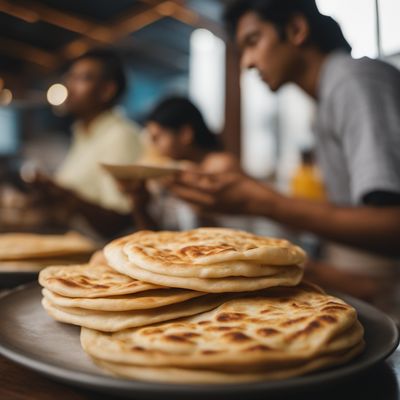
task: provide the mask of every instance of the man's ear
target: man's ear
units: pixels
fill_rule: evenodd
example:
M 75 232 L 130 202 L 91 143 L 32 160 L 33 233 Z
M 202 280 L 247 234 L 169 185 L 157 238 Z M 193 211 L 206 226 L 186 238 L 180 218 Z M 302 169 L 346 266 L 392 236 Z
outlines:
M 106 81 L 102 86 L 101 90 L 100 97 L 103 103 L 109 103 L 115 96 L 117 91 L 117 87 L 115 82 L 111 81 Z
M 305 17 L 301 14 L 297 14 L 292 17 L 287 25 L 286 30 L 287 40 L 292 44 L 297 47 L 304 45 L 308 41 L 310 34 L 310 29 L 309 24 Z
M 179 134 L 181 143 L 184 145 L 189 145 L 192 143 L 193 143 L 194 138 L 194 134 L 193 129 L 190 125 L 184 125 L 180 130 Z

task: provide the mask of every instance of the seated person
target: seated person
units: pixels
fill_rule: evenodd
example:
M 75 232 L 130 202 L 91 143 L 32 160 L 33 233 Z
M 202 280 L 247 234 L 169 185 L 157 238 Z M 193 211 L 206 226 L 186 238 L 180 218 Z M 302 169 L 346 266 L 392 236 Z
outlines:
M 139 137 L 139 127 L 112 109 L 126 88 L 126 80 L 121 62 L 113 52 L 106 50 L 93 50 L 81 56 L 72 62 L 66 75 L 65 83 L 68 90 L 68 97 L 66 101 L 66 108 L 76 119 L 73 129 L 73 138 L 72 145 L 64 161 L 58 170 L 54 180 L 42 175 L 37 176 L 34 184 L 48 201 L 59 207 L 67 209 L 70 221 L 75 215 L 82 218 L 96 231 L 104 236 L 112 236 L 129 224 L 130 200 L 121 193 L 112 177 L 100 167 L 99 162 L 114 163 L 131 163 L 136 161 L 142 153 Z
M 171 163 L 178 162 L 190 170 L 202 173 L 223 173 L 229 171 L 240 171 L 239 161 L 232 155 L 223 151 L 217 135 L 209 130 L 200 112 L 188 99 L 181 97 L 170 97 L 158 104 L 148 117 L 146 125 L 147 139 L 152 149 L 152 157 L 143 160 L 143 162 L 154 163 L 156 159 Z M 121 189 L 130 196 L 135 204 L 133 214 L 137 228 L 145 229 L 158 227 L 149 212 L 151 196 L 145 181 L 121 182 Z M 172 214 L 172 205 L 169 201 L 169 214 Z M 184 209 L 184 202 L 178 207 Z M 180 227 L 189 228 L 188 226 Z
M 358 286 L 358 294 L 366 298 L 376 297 L 380 288 L 371 285 L 378 275 L 384 280 L 393 282 L 393 304 L 388 312 L 400 314 L 398 267 L 400 256 L 400 137 L 398 127 L 400 123 L 400 71 L 382 61 L 365 58 L 353 59 L 350 53 L 351 49 L 336 21 L 320 13 L 314 0 L 300 1 L 278 0 L 234 0 L 225 12 L 225 20 L 237 43 L 243 68 L 256 69 L 265 83 L 275 92 L 288 83 L 293 83 L 316 101 L 316 111 L 314 129 L 318 159 L 326 184 L 328 202 L 317 202 L 306 199 L 291 198 L 262 183 L 242 174 L 219 174 L 200 178 L 194 174 L 186 173 L 176 178 L 176 184 L 169 188 L 180 198 L 207 210 L 264 217 L 298 230 L 311 233 L 327 240 L 367 252 L 369 267 L 359 256 L 357 264 L 348 250 L 342 266 L 348 270 L 348 266 L 358 265 L 358 275 L 368 275 L 368 281 L 355 278 L 355 268 L 352 276 L 347 279 L 337 267 L 334 275 L 327 272 L 325 263 L 316 266 L 312 276 L 318 275 L 324 286 L 335 286 L 344 290 Z M 393 275 L 386 277 L 386 261 L 376 262 L 376 255 L 384 256 L 391 262 Z M 338 266 L 338 251 L 325 259 Z M 373 276 L 372 269 L 377 271 Z

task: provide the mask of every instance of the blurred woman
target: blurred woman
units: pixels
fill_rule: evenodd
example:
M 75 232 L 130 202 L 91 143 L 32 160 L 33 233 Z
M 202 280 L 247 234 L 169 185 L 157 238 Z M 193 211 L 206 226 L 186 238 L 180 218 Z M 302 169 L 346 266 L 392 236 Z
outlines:
M 230 154 L 223 151 L 218 136 L 210 130 L 206 124 L 202 115 L 195 105 L 187 99 L 183 97 L 169 97 L 159 103 L 147 118 L 146 129 L 149 142 L 159 156 L 172 160 L 187 161 L 194 167 L 204 172 L 208 172 L 213 173 L 226 171 L 232 168 L 239 169 L 239 162 Z
M 199 173 L 199 177 L 208 173 L 222 173 L 230 171 L 240 171 L 239 161 L 232 155 L 222 150 L 218 136 L 209 129 L 202 115 L 195 105 L 186 98 L 182 97 L 169 97 L 160 102 L 148 116 L 146 124 L 146 138 L 150 149 L 149 156 L 142 160 L 145 163 L 172 164 L 176 163 Z M 143 181 L 121 182 L 121 189 L 130 196 L 134 204 L 133 216 L 137 229 L 157 228 L 160 224 L 155 223 L 155 218 L 151 216 L 151 199 L 155 197 L 150 194 L 147 183 Z M 162 228 L 170 228 L 174 225 L 182 225 L 177 221 L 171 222 L 171 215 L 176 213 L 172 212 L 172 208 L 178 209 L 187 216 L 186 220 L 190 219 L 188 210 L 184 211 L 185 207 L 183 202 L 179 204 L 168 202 L 163 209 L 167 209 L 170 222 Z M 200 225 L 199 221 L 193 222 L 175 228 L 188 228 L 192 225 Z M 159 211 L 161 207 L 155 207 Z M 208 224 L 212 222 L 208 220 Z

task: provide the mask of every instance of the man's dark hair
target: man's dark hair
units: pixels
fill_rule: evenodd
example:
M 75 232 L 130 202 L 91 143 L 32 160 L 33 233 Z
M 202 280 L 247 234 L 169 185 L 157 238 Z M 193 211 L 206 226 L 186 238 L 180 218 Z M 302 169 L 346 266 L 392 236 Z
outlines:
M 147 117 L 147 122 L 155 122 L 165 128 L 169 129 L 174 133 L 178 132 L 178 130 L 186 125 L 190 126 L 192 128 L 194 136 L 194 143 L 201 148 L 212 151 L 220 150 L 221 146 L 217 136 L 210 130 L 205 122 L 203 117 L 199 110 L 191 101 L 184 97 L 176 96 L 172 96 L 161 101 Z
M 333 19 L 320 13 L 314 0 L 234 0 L 228 6 L 224 14 L 224 20 L 227 26 L 229 33 L 234 36 L 240 19 L 245 14 L 249 12 L 254 12 L 263 20 L 271 23 L 274 25 L 282 39 L 286 39 L 285 29 L 291 18 L 296 15 L 303 15 L 308 22 L 310 30 L 309 43 L 318 47 L 322 52 L 327 53 L 339 49 L 347 52 L 351 52 L 351 47 L 344 37 L 341 29 L 337 22 Z
M 115 95 L 111 101 L 111 105 L 114 105 L 118 101 L 125 91 L 127 86 L 127 81 L 122 61 L 118 54 L 112 50 L 108 49 L 92 49 L 72 61 L 71 65 L 79 61 L 84 60 L 94 60 L 100 63 L 102 68 L 103 74 L 103 79 L 105 80 L 114 82 L 116 85 L 116 91 Z

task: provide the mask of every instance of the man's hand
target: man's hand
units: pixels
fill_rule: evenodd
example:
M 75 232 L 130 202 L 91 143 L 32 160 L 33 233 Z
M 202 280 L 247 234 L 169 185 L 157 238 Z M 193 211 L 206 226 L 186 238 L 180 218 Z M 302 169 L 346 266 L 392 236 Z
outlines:
M 84 217 L 91 226 L 98 232 L 106 237 L 114 236 L 129 226 L 130 222 L 129 214 L 121 213 L 112 209 L 105 208 L 101 205 L 85 199 L 73 191 L 59 185 L 52 179 L 46 175 L 37 172 L 35 177 L 28 181 L 42 205 L 46 203 L 46 207 L 60 211 L 67 217 L 65 219 L 68 224 L 73 216 L 78 215 Z
M 216 212 L 232 214 L 251 214 L 266 215 L 269 209 L 279 197 L 279 194 L 269 188 L 265 185 L 241 173 L 236 172 L 219 174 L 204 174 L 198 173 L 186 172 L 177 176 L 174 182 L 170 187 L 171 192 L 180 198 L 202 209 L 207 212 Z
M 61 206 L 70 208 L 74 208 L 77 200 L 76 194 L 71 190 L 65 188 L 57 184 L 53 179 L 48 176 L 44 174 L 39 173 L 35 175 L 35 179 L 30 182 L 32 188 L 34 188 L 36 192 L 42 200 L 42 201 L 46 202 L 59 204 Z
M 134 207 L 142 209 L 148 206 L 151 200 L 151 194 L 147 188 L 145 180 L 131 180 L 125 179 L 123 180 L 119 180 L 117 181 L 119 189 L 132 200 Z

